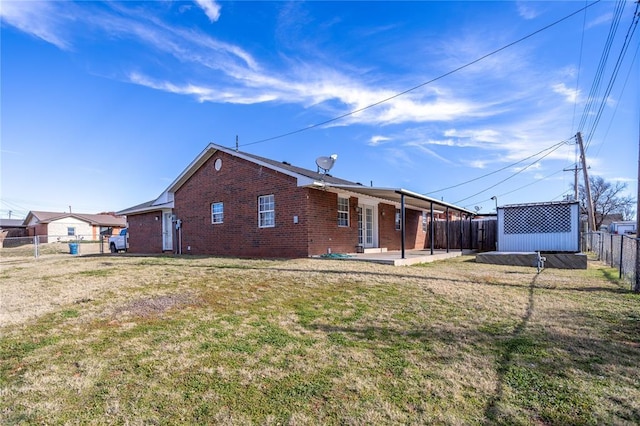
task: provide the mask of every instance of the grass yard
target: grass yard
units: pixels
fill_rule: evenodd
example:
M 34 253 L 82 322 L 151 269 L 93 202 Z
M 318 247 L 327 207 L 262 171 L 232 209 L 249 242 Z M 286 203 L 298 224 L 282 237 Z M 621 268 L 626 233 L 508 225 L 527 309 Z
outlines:
M 616 281 L 617 272 L 592 262 L 588 270 L 546 270 L 477 264 L 469 257 L 410 267 L 395 267 L 336 260 L 305 259 L 276 261 L 181 257 L 81 256 L 57 255 L 35 259 L 0 257 L 0 423 L 5 424 L 306 424 L 640 424 L 640 296 L 628 292 L 628 285 Z

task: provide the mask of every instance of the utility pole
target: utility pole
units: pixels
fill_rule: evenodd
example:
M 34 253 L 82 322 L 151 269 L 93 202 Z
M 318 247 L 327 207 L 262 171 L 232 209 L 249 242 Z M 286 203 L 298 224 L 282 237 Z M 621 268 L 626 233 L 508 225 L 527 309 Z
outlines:
M 578 190 L 578 171 L 582 170 L 582 168 L 578 168 L 577 159 L 576 162 L 573 167 L 568 168 L 564 168 L 563 171 L 573 171 L 574 173 L 574 195 L 573 199 L 574 201 L 578 201 L 578 195 L 579 197 Z
M 639 129 L 638 135 L 639 139 L 638 154 L 638 167 L 637 196 L 636 203 L 637 201 L 636 212 L 636 237 L 640 235 L 637 230 L 640 230 L 640 117 L 639 120 Z M 635 281 L 633 284 L 633 291 L 636 293 L 640 293 L 640 239 L 636 238 L 635 243 L 636 245 L 636 251 L 635 274 Z
M 586 196 L 588 219 L 588 230 L 592 232 L 596 231 L 595 221 L 594 206 L 592 200 L 588 175 L 586 163 L 586 159 L 582 137 L 580 131 L 576 135 L 580 150 L 582 166 Z

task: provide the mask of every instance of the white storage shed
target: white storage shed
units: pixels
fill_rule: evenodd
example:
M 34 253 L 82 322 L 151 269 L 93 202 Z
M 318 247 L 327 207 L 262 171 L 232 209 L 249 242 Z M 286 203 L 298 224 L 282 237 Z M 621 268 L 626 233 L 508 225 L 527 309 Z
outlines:
M 575 201 L 505 205 L 497 208 L 498 234 L 498 252 L 579 252 L 579 203 Z

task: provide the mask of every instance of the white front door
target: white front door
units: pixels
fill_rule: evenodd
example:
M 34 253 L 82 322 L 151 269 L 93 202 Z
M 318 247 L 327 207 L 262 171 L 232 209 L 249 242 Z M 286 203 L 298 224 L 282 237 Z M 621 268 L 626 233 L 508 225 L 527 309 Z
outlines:
M 361 205 L 359 209 L 358 218 L 359 244 L 365 248 L 372 248 L 377 247 L 377 234 L 375 226 L 376 224 L 375 217 L 375 210 L 374 206 L 366 205 Z
M 163 215 L 162 231 L 163 239 L 163 250 L 168 251 L 173 249 L 173 222 L 172 220 L 173 216 L 171 212 L 164 212 Z

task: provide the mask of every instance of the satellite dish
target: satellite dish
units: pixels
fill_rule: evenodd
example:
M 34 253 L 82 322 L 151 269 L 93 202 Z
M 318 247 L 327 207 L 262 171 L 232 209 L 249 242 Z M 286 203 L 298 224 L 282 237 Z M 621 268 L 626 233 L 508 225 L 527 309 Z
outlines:
M 324 156 L 319 157 L 316 159 L 316 163 L 319 169 L 322 169 L 325 174 L 334 166 L 335 162 L 337 159 L 337 154 L 332 154 L 332 155 L 328 157 Z
M 477 211 L 475 212 L 479 212 L 480 211 L 482 207 L 476 206 L 473 208 Z

